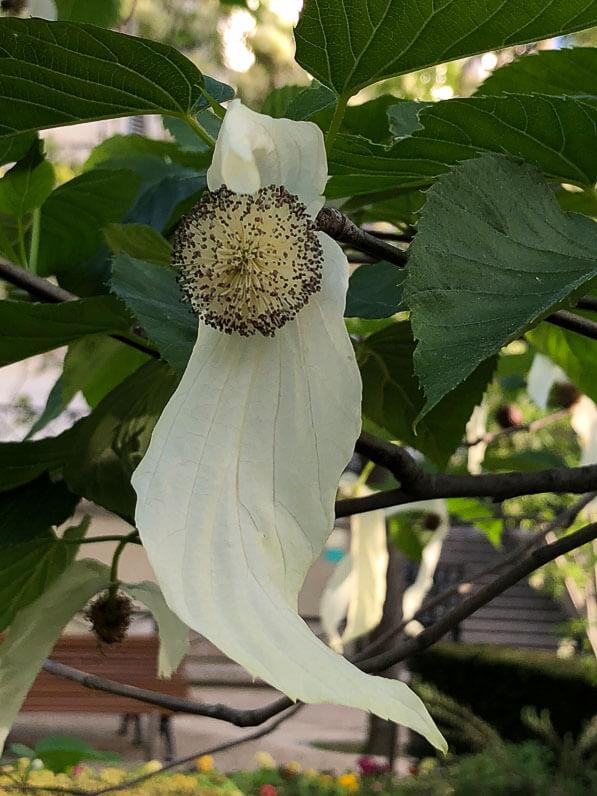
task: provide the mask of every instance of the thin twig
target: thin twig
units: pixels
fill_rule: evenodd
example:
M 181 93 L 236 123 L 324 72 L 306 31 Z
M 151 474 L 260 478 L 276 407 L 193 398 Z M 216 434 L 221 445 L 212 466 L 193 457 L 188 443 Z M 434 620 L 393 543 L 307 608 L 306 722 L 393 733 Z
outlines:
M 200 756 L 213 755 L 239 745 L 256 740 L 269 734 L 294 715 L 303 707 L 305 703 L 296 703 L 271 722 L 257 731 L 241 737 L 227 741 L 198 752 L 175 759 L 165 764 L 157 771 L 152 771 L 138 776 L 116 785 L 111 785 L 92 791 L 83 789 L 33 785 L 5 786 L 5 790 L 21 790 L 25 792 L 47 792 L 67 794 L 74 796 L 102 796 L 102 794 L 125 790 L 171 769 L 193 761 Z
M 318 215 L 316 221 L 318 228 L 339 242 L 345 243 L 358 250 L 387 261 L 401 267 L 406 265 L 408 258 L 407 252 L 389 244 L 377 237 L 359 228 L 346 216 L 334 208 L 323 208 Z
M 22 288 L 39 301 L 45 303 L 62 303 L 80 300 L 78 296 L 55 285 L 48 280 L 38 276 L 0 257 L 0 278 L 15 286 Z M 118 333 L 112 333 L 108 336 L 158 360 L 161 356 L 158 351 L 138 340 Z M 146 332 L 142 329 L 137 329 L 137 336 L 147 338 Z
M 547 322 L 565 329 L 579 334 L 597 341 L 597 323 L 574 313 L 562 310 L 553 313 L 545 318 Z
M 577 303 L 576 308 L 579 309 L 591 311 L 597 311 L 597 296 L 583 296 Z
M 570 408 L 562 408 L 551 414 L 533 421 L 529 423 L 516 425 L 494 432 L 489 432 L 470 442 L 463 442 L 463 447 L 469 448 L 481 443 L 489 444 L 500 438 L 524 431 L 532 433 L 570 414 Z
M 411 622 L 419 619 L 429 611 L 442 604 L 455 595 L 469 592 L 472 585 L 487 576 L 496 574 L 505 568 L 515 563 L 532 549 L 541 543 L 547 534 L 559 529 L 566 529 L 573 523 L 580 512 L 593 500 L 597 497 L 597 491 L 585 495 L 572 506 L 559 513 L 550 523 L 544 523 L 542 527 L 508 556 L 496 563 L 477 572 L 465 581 L 454 585 L 444 590 L 439 594 L 423 603 L 419 609 L 410 617 L 401 621 L 378 637 L 350 659 L 356 663 L 369 657 L 376 650 L 381 648 Z
M 447 613 L 438 621 L 417 635 L 398 644 L 392 649 L 358 662 L 359 668 L 370 673 L 384 672 L 390 667 L 427 648 L 438 641 L 458 624 L 512 586 L 549 562 L 597 538 L 597 523 L 592 523 L 554 542 L 532 550 L 524 560 L 514 565 L 490 583 L 481 588 Z
M 100 677 L 48 659 L 41 667 L 47 672 L 78 683 L 89 689 L 103 691 L 157 706 L 175 713 L 204 716 L 225 721 L 240 727 L 257 726 L 295 703 L 285 696 L 259 708 L 251 709 L 237 709 L 221 704 L 200 703 L 160 693 Z

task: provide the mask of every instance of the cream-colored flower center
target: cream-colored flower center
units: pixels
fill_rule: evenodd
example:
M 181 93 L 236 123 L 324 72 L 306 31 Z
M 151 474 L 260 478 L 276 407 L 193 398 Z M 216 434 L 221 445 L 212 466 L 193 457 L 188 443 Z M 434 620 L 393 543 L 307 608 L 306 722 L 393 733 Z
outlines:
M 303 203 L 283 187 L 272 185 L 261 189 L 253 195 L 234 193 L 224 186 L 213 192 L 205 192 L 201 200 L 184 219 L 176 237 L 173 262 L 179 269 L 179 282 L 195 313 L 207 324 L 227 333 L 236 332 L 246 337 L 257 332 L 272 337 L 278 328 L 293 319 L 313 294 L 320 289 L 323 251 L 315 232 L 315 226 Z

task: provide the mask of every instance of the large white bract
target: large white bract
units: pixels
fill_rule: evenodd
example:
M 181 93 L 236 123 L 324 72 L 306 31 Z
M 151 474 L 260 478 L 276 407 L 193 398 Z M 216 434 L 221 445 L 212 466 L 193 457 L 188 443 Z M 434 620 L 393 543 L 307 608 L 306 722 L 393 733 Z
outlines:
M 132 480 L 138 496 L 136 519 L 139 531 L 169 606 L 183 621 L 217 645 L 223 652 L 290 697 L 312 703 L 331 702 L 365 709 L 413 728 L 442 750 L 446 744 L 419 698 L 405 684 L 364 674 L 316 638 L 297 613 L 298 593 L 308 569 L 320 552 L 333 524 L 335 495 L 340 475 L 351 456 L 360 428 L 360 376 L 343 319 L 348 274 L 347 261 L 338 245 L 323 233 L 317 233 L 322 255 L 320 289 L 310 294 L 301 309 L 270 336 L 226 331 L 200 322 L 197 341 L 183 378 L 155 427 L 151 443 Z M 299 201 L 313 220 L 322 205 L 327 167 L 322 135 L 314 124 L 272 118 L 250 111 L 234 100 L 225 117 L 208 174 L 209 190 L 254 196 L 268 186 L 280 186 Z

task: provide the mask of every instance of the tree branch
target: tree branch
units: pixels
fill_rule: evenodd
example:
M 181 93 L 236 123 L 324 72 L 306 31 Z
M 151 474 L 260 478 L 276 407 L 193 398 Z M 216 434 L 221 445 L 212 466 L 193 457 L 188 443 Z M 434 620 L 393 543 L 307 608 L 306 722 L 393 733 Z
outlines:
M 424 472 L 404 448 L 362 433 L 356 445 L 355 450 L 391 472 L 401 484 L 399 488 L 376 493 L 366 497 L 341 500 L 336 502 L 336 518 L 426 499 L 460 497 L 490 497 L 497 502 L 513 497 L 549 492 L 578 494 L 597 490 L 597 465 L 569 468 L 554 468 L 536 471 L 473 475 L 451 475 Z
M 562 511 L 550 522 L 545 524 L 535 533 L 508 556 L 496 563 L 477 572 L 465 581 L 453 585 L 447 588 L 439 594 L 425 601 L 421 606 L 411 617 L 404 619 L 375 639 L 350 660 L 356 663 L 370 657 L 375 650 L 382 648 L 389 641 L 400 632 L 412 621 L 418 620 L 429 611 L 442 604 L 455 595 L 468 593 L 472 585 L 486 576 L 496 574 L 505 568 L 514 564 L 532 549 L 537 546 L 544 540 L 546 535 L 558 529 L 566 529 L 573 523 L 580 512 L 592 501 L 597 497 L 597 491 L 585 495 L 572 506 Z
M 592 523 L 556 541 L 532 550 L 524 560 L 514 565 L 490 583 L 480 589 L 446 614 L 437 622 L 414 637 L 396 645 L 393 649 L 359 662 L 359 668 L 370 673 L 382 672 L 399 662 L 429 647 L 469 616 L 515 584 L 549 562 L 597 538 L 597 523 Z
M 80 297 L 55 285 L 48 280 L 31 273 L 23 268 L 0 258 L 0 277 L 9 283 L 26 291 L 40 302 L 47 303 L 60 303 L 77 301 Z M 161 358 L 160 352 L 135 339 L 116 333 L 107 335 L 156 359 Z M 143 329 L 137 329 L 137 336 L 148 338 Z
M 593 311 L 597 311 L 597 296 L 583 296 L 577 303 L 576 308 L 586 310 Z
M 463 446 L 469 448 L 481 443 L 489 444 L 499 438 L 523 431 L 531 433 L 568 415 L 571 409 L 567 408 L 562 408 L 551 414 L 533 421 L 529 423 L 517 425 L 494 432 L 487 433 L 470 442 L 462 442 Z
M 574 313 L 562 310 L 553 313 L 545 318 L 547 322 L 565 329 L 579 334 L 597 341 L 597 323 Z
M 221 704 L 201 703 L 167 695 L 100 677 L 48 659 L 41 667 L 48 673 L 66 678 L 91 689 L 103 691 L 157 706 L 169 711 L 202 716 L 222 720 L 240 727 L 256 726 L 291 706 L 295 703 L 287 697 L 283 697 L 263 707 L 254 709 L 237 709 Z
M 407 252 L 389 244 L 377 237 L 359 228 L 346 216 L 334 208 L 322 208 L 317 216 L 316 223 L 319 229 L 339 242 L 345 243 L 356 249 L 394 264 L 400 267 L 404 267 L 408 259 Z

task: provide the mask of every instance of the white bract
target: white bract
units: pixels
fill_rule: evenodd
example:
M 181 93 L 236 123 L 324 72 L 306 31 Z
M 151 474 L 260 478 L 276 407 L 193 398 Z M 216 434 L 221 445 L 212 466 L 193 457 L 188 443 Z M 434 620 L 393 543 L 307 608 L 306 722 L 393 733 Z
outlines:
M 293 698 L 315 703 L 332 702 L 366 709 L 415 729 L 441 749 L 446 744 L 419 698 L 401 683 L 364 674 L 317 639 L 297 613 L 298 593 L 308 570 L 332 529 L 336 488 L 360 430 L 360 377 L 343 319 L 348 273 L 346 259 L 338 245 L 312 224 L 320 207 L 328 170 L 322 136 L 315 124 L 272 118 L 249 111 L 235 100 L 226 114 L 208 174 L 209 193 L 183 223 L 175 248 L 184 290 L 200 316 L 198 337 L 185 374 L 155 428 L 148 451 L 132 478 L 138 497 L 136 523 L 167 602 L 180 618 L 251 672 Z

